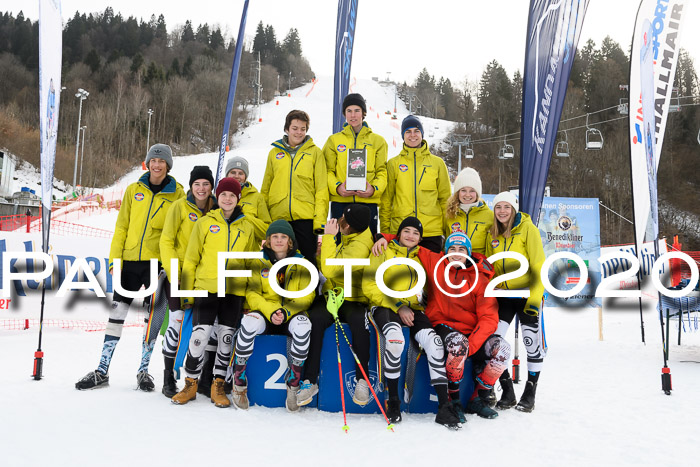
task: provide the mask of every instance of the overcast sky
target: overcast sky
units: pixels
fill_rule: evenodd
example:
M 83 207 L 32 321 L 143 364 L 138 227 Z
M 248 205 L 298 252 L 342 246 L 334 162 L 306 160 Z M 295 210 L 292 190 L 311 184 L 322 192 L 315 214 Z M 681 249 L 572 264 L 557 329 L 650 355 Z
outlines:
M 358 19 L 351 73 L 357 78 L 384 77 L 391 71 L 391 78 L 412 82 L 424 66 L 437 78 L 445 76 L 455 83 L 478 80 L 487 63 L 496 58 L 510 74 L 523 69 L 525 34 L 529 4 L 528 0 L 500 0 L 489 2 L 470 0 L 435 0 L 429 1 L 407 0 L 359 0 Z M 296 27 L 301 37 L 303 51 L 318 76 L 331 76 L 333 71 L 337 0 L 311 0 L 299 3 L 288 0 L 250 0 L 246 36 L 252 42 L 258 22 L 273 25 L 280 42 L 292 26 Z M 122 0 L 116 1 L 94 0 L 61 0 L 64 22 L 77 12 L 102 12 L 109 5 L 126 17 L 131 16 L 148 20 L 152 14 L 164 14 L 169 31 L 189 18 L 195 27 L 201 23 L 217 24 L 231 37 L 236 37 L 244 0 L 169 0 Z M 628 53 L 639 0 L 590 0 L 579 45 L 592 38 L 598 46 L 605 36 L 610 35 Z M 700 54 L 700 7 L 694 5 L 687 14 L 681 45 L 688 50 L 698 70 Z M 34 20 L 38 19 L 38 0 L 0 0 L 0 11 L 24 12 L 25 16 Z

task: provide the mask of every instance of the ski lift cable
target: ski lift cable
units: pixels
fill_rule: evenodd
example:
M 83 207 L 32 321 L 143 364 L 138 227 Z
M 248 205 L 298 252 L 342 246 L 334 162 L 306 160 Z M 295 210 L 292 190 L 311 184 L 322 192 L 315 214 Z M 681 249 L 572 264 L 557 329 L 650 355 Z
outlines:
M 633 222 L 628 219 L 617 212 L 613 210 L 605 205 L 600 201 L 599 200 L 599 205 L 616 215 L 626 221 L 631 224 L 633 224 Z

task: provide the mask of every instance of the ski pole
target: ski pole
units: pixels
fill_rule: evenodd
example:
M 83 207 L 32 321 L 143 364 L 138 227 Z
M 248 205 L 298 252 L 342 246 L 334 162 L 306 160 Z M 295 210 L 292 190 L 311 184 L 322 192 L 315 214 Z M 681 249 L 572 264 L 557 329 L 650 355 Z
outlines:
M 367 382 L 370 390 L 375 399 L 378 406 L 387 423 L 387 428 L 393 432 L 394 432 L 394 428 L 393 424 L 389 421 L 387 416 L 374 390 L 369 378 L 359 360 L 344 330 L 340 324 L 338 318 L 335 319 L 336 325 L 336 339 L 337 337 L 337 328 L 340 327 L 342 333 L 345 339 L 349 346 L 351 352 L 357 365 L 360 369 L 363 376 Z
M 519 383 L 520 379 L 520 371 L 519 348 L 519 319 L 516 313 L 515 320 L 515 336 L 514 353 L 514 357 L 512 361 L 512 379 L 515 384 Z
M 347 434 L 349 427 L 347 424 L 345 404 L 344 397 L 344 392 L 342 372 L 341 358 L 340 351 L 340 347 L 338 335 L 338 322 L 336 319 L 335 324 L 335 334 L 336 340 L 337 354 L 339 373 L 339 377 L 341 400 L 344 423 L 342 428 Z

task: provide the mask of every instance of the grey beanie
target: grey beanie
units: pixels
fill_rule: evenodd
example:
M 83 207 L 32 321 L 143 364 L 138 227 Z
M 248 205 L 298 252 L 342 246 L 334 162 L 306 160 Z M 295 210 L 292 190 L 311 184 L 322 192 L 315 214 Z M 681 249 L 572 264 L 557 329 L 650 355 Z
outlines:
M 147 154 L 145 161 L 146 167 L 152 158 L 158 158 L 163 159 L 166 163 L 170 171 L 173 165 L 172 150 L 168 145 L 158 143 L 151 146 Z
M 244 158 L 239 156 L 235 156 L 230 159 L 227 163 L 225 170 L 224 175 L 228 175 L 229 172 L 233 169 L 238 169 L 242 170 L 245 174 L 247 180 L 249 176 L 249 168 L 248 161 Z

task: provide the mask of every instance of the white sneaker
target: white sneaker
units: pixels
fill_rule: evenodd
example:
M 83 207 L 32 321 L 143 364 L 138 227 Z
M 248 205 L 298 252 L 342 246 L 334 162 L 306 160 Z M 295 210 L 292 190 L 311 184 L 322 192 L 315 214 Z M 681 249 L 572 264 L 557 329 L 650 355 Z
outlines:
M 297 403 L 297 394 L 300 387 L 287 386 L 287 396 L 285 404 L 286 408 L 288 412 L 296 412 L 300 409 Z
M 308 380 L 304 380 L 301 385 L 296 397 L 298 407 L 299 406 L 304 406 L 310 403 L 315 395 L 318 394 L 318 384 L 313 384 Z
M 370 392 L 368 383 L 363 379 L 359 379 L 356 384 L 354 393 L 353 400 L 357 405 L 364 406 L 370 403 Z
M 234 385 L 232 392 L 232 398 L 234 403 L 236 407 L 243 410 L 247 410 L 249 407 L 249 401 L 247 395 L 247 386 L 242 386 Z

